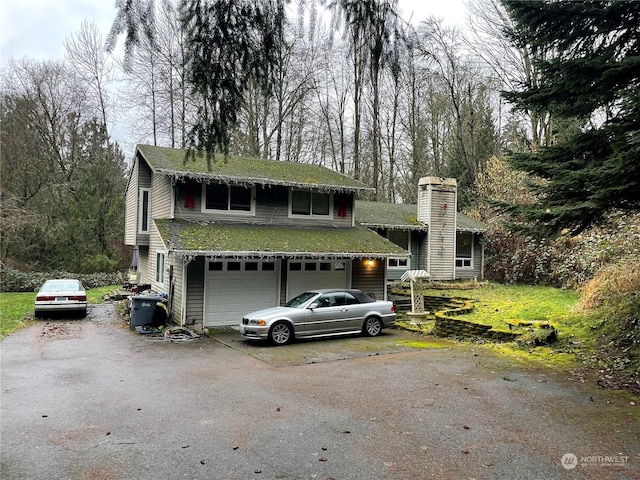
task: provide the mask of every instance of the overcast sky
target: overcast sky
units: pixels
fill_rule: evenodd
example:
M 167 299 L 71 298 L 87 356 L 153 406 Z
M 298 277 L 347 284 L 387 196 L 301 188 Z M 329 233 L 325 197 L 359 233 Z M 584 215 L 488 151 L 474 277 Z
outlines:
M 115 15 L 115 0 L 0 0 L 0 55 L 3 66 L 9 57 L 16 59 L 26 57 L 39 60 L 48 59 L 60 59 L 64 57 L 64 42 L 70 35 L 78 32 L 83 20 L 94 21 L 105 39 Z M 400 0 L 399 4 L 407 21 L 413 15 L 412 24 L 430 15 L 445 19 L 446 23 L 463 25 L 465 12 L 462 0 Z

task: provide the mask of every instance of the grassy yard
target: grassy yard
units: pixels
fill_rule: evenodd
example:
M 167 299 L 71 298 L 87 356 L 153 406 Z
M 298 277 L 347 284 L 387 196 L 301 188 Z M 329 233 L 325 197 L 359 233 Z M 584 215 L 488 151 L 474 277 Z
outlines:
M 550 346 L 533 348 L 525 343 L 510 342 L 506 343 L 486 343 L 489 348 L 522 361 L 541 360 L 547 363 L 570 366 L 581 356 L 590 354 L 597 343 L 593 328 L 598 322 L 595 314 L 577 310 L 577 306 L 580 296 L 576 291 L 540 286 L 513 285 L 509 286 L 491 283 L 481 283 L 476 289 L 426 289 L 424 295 L 465 298 L 474 300 L 474 309 L 471 313 L 458 317 L 464 320 L 492 326 L 494 330 L 511 331 L 514 325 L 540 322 L 552 324 L 558 330 L 558 341 Z
M 0 339 L 25 325 L 32 319 L 33 315 L 36 292 L 20 292 L 18 293 L 0 293 Z M 102 302 L 104 295 L 113 291 L 118 286 L 108 286 L 104 287 L 87 290 L 87 299 L 89 304 L 97 304 Z
M 575 307 L 579 299 L 579 295 L 576 291 L 540 286 L 526 286 L 522 285 L 508 286 L 496 284 L 486 284 L 482 287 L 470 290 L 426 290 L 426 295 L 457 297 L 467 298 L 475 300 L 475 309 L 471 314 L 465 315 L 465 319 L 473 322 L 490 325 L 499 330 L 509 330 L 510 326 L 522 322 L 528 323 L 535 322 L 548 322 L 557 326 L 575 320 Z

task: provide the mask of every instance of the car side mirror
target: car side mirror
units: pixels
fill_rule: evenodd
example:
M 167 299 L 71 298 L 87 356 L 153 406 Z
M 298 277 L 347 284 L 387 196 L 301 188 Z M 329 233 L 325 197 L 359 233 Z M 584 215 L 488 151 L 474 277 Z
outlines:
M 315 303 L 310 304 L 308 308 L 308 309 L 313 310 L 317 308 L 318 308 L 319 304 L 317 302 L 313 302 Z

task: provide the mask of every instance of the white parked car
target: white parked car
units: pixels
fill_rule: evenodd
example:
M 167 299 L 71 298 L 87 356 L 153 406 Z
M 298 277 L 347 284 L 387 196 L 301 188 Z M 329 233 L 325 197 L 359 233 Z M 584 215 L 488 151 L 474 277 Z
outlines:
M 320 289 L 308 291 L 299 295 L 283 306 L 270 308 L 250 313 L 243 317 L 240 326 L 240 333 L 244 338 L 252 340 L 267 340 L 276 345 L 284 345 L 296 338 L 359 333 L 370 336 L 378 336 L 383 329 L 395 324 L 396 316 L 393 303 L 389 301 L 377 301 L 359 290 L 351 289 Z
M 56 279 L 46 281 L 39 290 L 36 297 L 34 309 L 36 317 L 41 317 L 48 313 L 63 312 L 70 312 L 78 314 L 85 318 L 87 311 L 87 301 L 86 292 L 81 282 L 74 279 Z

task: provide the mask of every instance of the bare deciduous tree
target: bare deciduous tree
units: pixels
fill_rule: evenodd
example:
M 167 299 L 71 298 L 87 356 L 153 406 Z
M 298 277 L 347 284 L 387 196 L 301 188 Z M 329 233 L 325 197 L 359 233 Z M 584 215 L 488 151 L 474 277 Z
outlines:
M 115 68 L 113 61 L 108 57 L 103 47 L 103 40 L 95 23 L 83 21 L 79 31 L 65 42 L 66 58 L 71 69 L 74 73 L 77 81 L 85 83 L 93 94 L 96 102 L 97 115 L 101 120 L 103 125 L 110 131 L 109 115 L 113 115 L 114 111 L 111 100 L 111 88 L 114 80 Z
M 533 88 L 539 85 L 539 72 L 536 66 L 537 62 L 545 57 L 546 53 L 529 45 L 518 48 L 504 35 L 506 30 L 513 27 L 513 21 L 507 13 L 504 6 L 500 0 L 469 0 L 467 4 L 468 12 L 468 26 L 471 33 L 467 46 L 492 70 L 492 76 L 500 81 L 499 90 L 517 90 L 522 85 L 527 85 Z M 520 132 L 527 135 L 523 138 L 517 138 L 510 142 L 512 147 L 516 143 L 530 150 L 537 150 L 540 146 L 547 145 L 551 142 L 551 118 L 549 114 L 530 110 L 519 112 L 511 112 L 515 116 L 512 121 L 519 122 L 525 122 L 528 131 Z M 524 114 L 524 118 L 516 117 Z M 513 133 L 518 130 L 514 128 Z

